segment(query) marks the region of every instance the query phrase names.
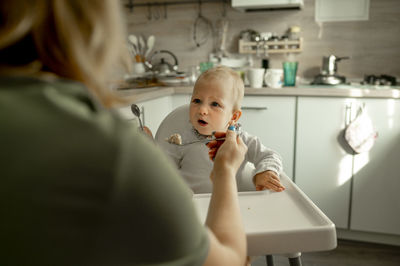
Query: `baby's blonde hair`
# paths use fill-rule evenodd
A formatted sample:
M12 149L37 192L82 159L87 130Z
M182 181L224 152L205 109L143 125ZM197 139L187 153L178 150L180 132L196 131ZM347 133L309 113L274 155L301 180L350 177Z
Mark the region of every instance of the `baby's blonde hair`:
M130 66L129 53L126 46L124 24L121 18L122 13L119 1L111 0L14 0L0 2L0 14L2 21L0 28L0 49L3 54L15 53L0 62L0 72L7 74L11 73L29 75L40 75L43 71L50 72L62 77L79 81L83 83L107 106L118 100L107 86L111 73L116 66L121 66L128 70ZM25 61L15 63L18 54L27 54Z
M204 80L215 78L222 79L226 78L230 78L232 81L232 92L234 95L233 111L240 110L241 106L241 103L244 96L244 84L242 79L239 74L239 73L228 67L224 66L218 66L213 68L212 68L202 73L197 80L195 86L199 81Z

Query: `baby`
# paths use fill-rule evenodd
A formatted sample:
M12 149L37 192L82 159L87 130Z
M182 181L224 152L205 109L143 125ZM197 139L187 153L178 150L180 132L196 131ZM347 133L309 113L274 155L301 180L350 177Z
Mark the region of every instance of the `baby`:
M238 73L227 67L219 66L207 71L201 74L195 84L191 99L189 110L189 120L182 125L179 132L173 132L179 134L184 143L205 139L210 139L215 131L221 131L225 132L230 124L236 124L242 114L240 107L244 94L244 84ZM208 193L212 192L212 183L209 177L211 172L213 162L209 158L208 149L204 142L181 146L169 143L163 139L157 140L160 145L174 161L185 180L194 193ZM265 147L257 137L253 136L242 130L238 134L247 146L248 150L245 159L240 168L237 175L237 180L242 173L245 165L249 162L255 166L255 173L253 180L256 190L270 189L276 191L281 191L285 189L279 179L279 174L282 170L282 164L280 156L275 152Z

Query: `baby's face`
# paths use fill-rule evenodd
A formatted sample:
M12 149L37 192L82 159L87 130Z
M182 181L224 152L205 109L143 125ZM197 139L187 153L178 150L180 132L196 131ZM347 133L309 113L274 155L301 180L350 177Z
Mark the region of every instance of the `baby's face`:
M205 135L211 135L213 131L226 131L229 123L232 119L233 112L234 96L232 92L232 79L224 79L226 80L211 78L213 79L200 80L197 82L192 95L190 106L190 122L199 133Z

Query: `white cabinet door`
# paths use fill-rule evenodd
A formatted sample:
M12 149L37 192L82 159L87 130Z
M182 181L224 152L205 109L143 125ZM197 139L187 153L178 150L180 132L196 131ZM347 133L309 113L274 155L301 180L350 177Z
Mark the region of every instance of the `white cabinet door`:
M136 103L140 109L141 113L141 118L145 126L149 127L153 134L154 135L162 121L172 110L184 104L189 104L191 95L189 94L176 94L178 95L167 96L154 99L146 101ZM122 116L128 120L136 121L137 119L132 113L130 105L116 109Z
M176 94L172 96L172 110L173 110L182 105L189 104L190 104L191 96L191 94Z
M243 114L239 121L242 125L244 130L253 135L258 136L264 145L265 146L272 149L282 156L283 164L283 170L289 177L293 176L294 141L295 115L296 99L295 97L257 96L245 96L242 105Z
M373 122L374 126L378 132L378 137L375 144L369 152L355 155L351 224L350 229L356 230L400 235L400 193L399 195L400 184L400 101L393 99L364 99L365 109Z
M335 223L338 228L348 228L349 217L350 195L352 171L352 155L346 153L339 144L338 137L341 131L345 126L346 107L350 102L355 100L340 98L327 98L299 97L298 101L297 122L296 153L295 178L295 182L326 215Z
M154 136L159 126L165 117L172 111L172 107L171 96L166 96L146 101L137 103L137 104L141 110L141 115L143 124L148 127L152 132Z
M166 96L147 101L141 102L136 103L140 109L142 122L146 126L152 131L153 135L155 134L161 122L165 117L172 109L171 98L170 96ZM130 121L137 123L139 126L139 122L136 116L132 113L131 108L131 104L126 106L122 107L116 109L124 118Z

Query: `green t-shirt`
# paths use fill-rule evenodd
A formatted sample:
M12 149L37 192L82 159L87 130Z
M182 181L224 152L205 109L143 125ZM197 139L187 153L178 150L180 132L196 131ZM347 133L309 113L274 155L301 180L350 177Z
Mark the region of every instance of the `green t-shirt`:
M144 135L114 113L104 109L94 101L84 86L79 83L65 80L49 81L30 78L9 78L1 77L0 85L0 265L202 265L207 255L209 246L206 230L197 217L192 201L191 194L174 168L148 137Z

